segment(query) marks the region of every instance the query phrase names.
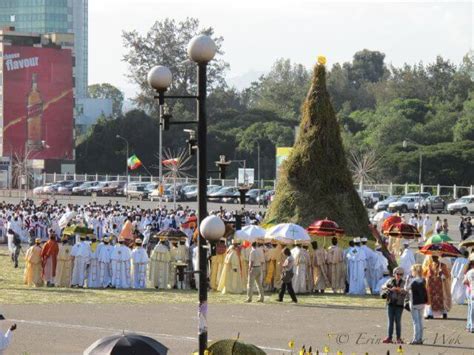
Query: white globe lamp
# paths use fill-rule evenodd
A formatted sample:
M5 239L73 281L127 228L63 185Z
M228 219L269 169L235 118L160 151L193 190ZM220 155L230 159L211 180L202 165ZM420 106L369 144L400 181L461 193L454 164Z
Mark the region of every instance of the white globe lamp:
M212 242L213 241L217 241L222 238L225 232L225 225L223 221L218 217L213 215L207 217L201 222L200 227L200 232L203 237L207 240Z
M191 60L197 63L207 63L213 59L217 51L217 47L215 43L212 38L206 35L202 34L194 37L189 43L187 49L188 55Z
M166 91L170 87L172 80L172 74L168 67L159 65L152 68L149 72L147 78L148 84L154 89L158 91Z

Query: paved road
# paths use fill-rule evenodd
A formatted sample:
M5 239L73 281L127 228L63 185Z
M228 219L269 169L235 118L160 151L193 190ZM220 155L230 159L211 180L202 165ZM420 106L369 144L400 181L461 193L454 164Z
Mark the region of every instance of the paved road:
M98 338L127 331L138 332L155 338L170 348L172 354L189 354L197 348L196 334L197 330L196 306L191 304L167 305L62 305L25 305L21 306L3 305L1 310L9 320L0 323L3 330L14 320L18 325L12 347L7 354L79 354ZM282 354L288 352L288 341L293 339L298 346L305 344L321 351L327 344L332 354L341 349L342 353L362 354L385 354L389 349L392 354L396 354L396 346L381 344L386 330L385 309L344 306L307 306L285 303L280 305L235 304L231 305L209 305L209 335L210 339L235 338L239 333L241 340L259 345L269 354ZM425 346L404 346L405 354L474 354L474 335L464 331L466 306L455 306L448 320L434 320L425 323ZM412 330L410 314L403 312L403 338L410 340Z

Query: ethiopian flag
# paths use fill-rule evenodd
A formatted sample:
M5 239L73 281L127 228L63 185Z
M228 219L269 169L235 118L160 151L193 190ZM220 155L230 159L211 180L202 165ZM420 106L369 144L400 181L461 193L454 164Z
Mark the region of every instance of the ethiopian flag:
M128 167L130 170L134 170L142 166L142 163L136 155L133 155L128 159L127 164L128 162Z

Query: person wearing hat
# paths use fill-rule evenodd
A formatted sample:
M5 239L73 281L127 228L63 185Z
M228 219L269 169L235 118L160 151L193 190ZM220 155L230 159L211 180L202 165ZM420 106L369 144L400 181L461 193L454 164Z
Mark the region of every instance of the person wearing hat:
M224 260L224 264L221 277L219 281L218 288L217 290L224 294L228 293L231 294L241 294L244 289L242 277L242 273L240 257L240 246L239 248L240 242L236 239L232 239L232 245L228 249Z
M326 257L328 269L328 277L330 282L330 286L334 293L344 292L345 286L345 276L346 276L343 251L338 245L338 237L333 237L331 241L332 245L328 248Z
M74 257L72 278L71 283L71 287L84 287L86 276L86 271L91 255L91 251L89 243L85 240L87 239L85 235L79 235L79 242L74 245L71 251L71 256Z
M361 240L361 245L360 249L365 255L366 264L365 277L370 290L371 294L374 294L374 290L377 284L378 279L376 277L375 273L375 269L377 261L377 256L373 250L367 246L368 239L362 235Z
M272 247L267 252L269 262L267 263L267 267L264 284L266 285L268 290L273 292L281 288L281 275L282 253L282 248L281 244L276 241L272 241Z
M119 237L118 242L113 249L111 256L112 270L112 287L117 288L130 288L131 283L130 266L131 252L129 248L125 245L125 237Z
M132 252L131 258L132 262L133 288L138 289L144 289L146 286L146 272L149 259L145 249L143 247L141 239L135 239L135 246Z
M413 252L410 248L410 245L408 240L404 239L402 245L402 253L401 251L399 266L403 268L405 276L410 274L411 267L416 263L415 256Z
M401 318L405 304L405 300L408 292L405 290L404 271L402 267L396 267L393 271L393 277L388 280L382 287L382 297L386 299L388 322L388 331L387 336L383 341L383 343L393 343L393 338L394 326L395 324L396 339L397 337L396 344L403 344L403 341L401 337L401 324L402 326Z
M428 293L428 303L426 308L425 306L425 319L432 319L435 317L442 315L443 319L447 319L447 314L451 307L450 279L451 275L447 266L442 262L438 256L434 255L427 258L427 261L423 267L423 275L426 280Z
M296 294L302 294L308 292L307 285L307 268L311 267L311 265L307 263L307 258L306 260L305 254L302 250L300 242L296 242L294 247L291 251L292 256L294 260L294 276L292 280L293 285L293 289Z
M97 240L97 236L95 234L91 234L89 238L91 242L90 244L91 254L89 262L88 272L87 285L88 288L99 288L100 286L99 264L98 263L98 253L100 250L100 245Z
M111 259L112 253L114 249L110 242L110 237L104 237L101 243L98 248L97 260L99 267L99 287L107 288L112 286L112 270Z
M221 276L225 258L226 250L226 238L220 238L216 245L215 250L215 255L211 255L211 263L210 282L210 286L212 290L217 290L219 280Z
M466 273L469 262L469 252L464 248L459 249L463 255L457 258L456 259L451 270L451 279L452 277L451 289L452 301L456 304L465 304L466 300L467 290L465 285L463 282L465 273Z
M325 248L319 248L316 240L311 243L313 250L313 256L312 263L314 275L313 277L314 281L314 293L324 293L325 289L330 286L330 283L327 270L327 254Z
M467 287L469 291L467 294L468 303L467 320L466 328L468 332L474 333L474 253L471 253L468 260L469 260L463 282Z
M9 346L12 340L13 332L16 330L17 326L16 324L12 324L9 328L5 334L0 330L0 355L2 355L4 352ZM0 315L0 321L6 320L5 319L5 318L1 313Z
M67 235L63 235L61 242L58 248L57 263L56 267L55 280L54 282L56 287L70 287L71 285L72 266L73 258L71 254L72 248L69 244Z
M166 238L161 237L158 243L153 250L150 259L150 269L149 278L151 286L157 289L168 289L170 282L169 278L170 276L169 270L170 270L171 255L169 249L165 244Z
M41 241L40 237L35 239L35 244L29 248L26 252L25 257L25 264L24 283L29 286L39 287L43 286L43 280L41 276L42 272L42 261L41 254L42 250L41 245Z
M353 241L354 245L353 247L348 248L346 255L348 278L348 294L363 295L366 293L365 280L365 270L366 266L365 253L361 252L360 247L360 237L356 237Z
M43 271L42 274L43 279L48 287L54 286L54 280L56 272L57 260L57 256L59 251L59 247L56 239L56 235L54 232L50 234L50 238L43 246L41 254Z

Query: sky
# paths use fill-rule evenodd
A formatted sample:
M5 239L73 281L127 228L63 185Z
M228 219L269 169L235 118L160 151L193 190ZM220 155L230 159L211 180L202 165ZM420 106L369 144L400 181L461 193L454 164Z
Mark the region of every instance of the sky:
M223 36L224 59L231 65L226 75L229 82L240 89L263 73L268 72L275 61L280 58L288 58L292 61L310 67L314 64L318 55L326 55L329 65L338 62L350 61L355 52L365 48L386 53L386 63L399 66L405 63L433 62L438 54L458 64L468 51L473 49L474 9L471 1L399 1L395 2L379 1L336 1L326 2L314 0L193 0L89 0L89 84L108 82L120 88L128 99L133 97L137 87L126 78L127 65L121 60L126 51L122 41L122 31L136 30L142 34L146 33L155 22L170 18L180 20L190 17L198 18L203 27L213 27L217 35Z

